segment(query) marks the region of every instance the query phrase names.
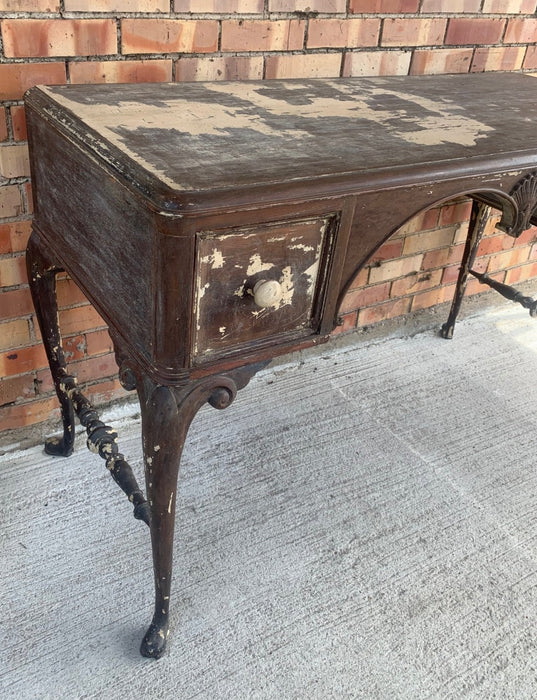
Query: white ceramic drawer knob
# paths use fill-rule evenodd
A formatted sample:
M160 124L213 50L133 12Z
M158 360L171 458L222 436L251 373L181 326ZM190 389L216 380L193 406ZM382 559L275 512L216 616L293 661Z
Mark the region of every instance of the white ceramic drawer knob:
M258 280L254 286L253 291L255 304L262 308L266 308L274 306L278 303L282 296L282 288L279 282L275 280Z

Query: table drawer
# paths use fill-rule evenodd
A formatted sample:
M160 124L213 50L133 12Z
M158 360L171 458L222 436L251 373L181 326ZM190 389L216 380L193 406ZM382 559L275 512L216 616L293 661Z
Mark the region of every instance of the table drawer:
M197 234L196 275L193 357L196 364L234 353L249 345L254 346L281 341L290 336L308 336L317 332L322 309L331 254L337 229L338 215L332 213L323 216L215 231L202 231Z

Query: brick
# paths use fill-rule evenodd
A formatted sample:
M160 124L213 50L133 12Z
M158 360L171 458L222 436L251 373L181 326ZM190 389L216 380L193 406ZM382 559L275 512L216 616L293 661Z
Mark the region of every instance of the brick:
M121 23L122 33L122 53L126 54L139 53L168 53L172 52L185 53L206 53L216 51L218 42L218 25L217 21L201 20L149 19L122 19Z
M443 228L432 231L420 233L409 236L404 240L403 255L410 255L416 253L452 245L454 234L453 228L448 228Z
M531 263L533 264L523 265L506 271L504 282L509 285L516 284L522 281L537 277L537 263Z
M172 82L172 60L149 60L108 61L74 62L69 62L70 81L75 84L84 83L126 83L149 82Z
M126 391L120 384L118 379L112 379L114 380L102 381L85 387L84 393L92 403L93 405L98 406L108 403L114 400L124 399L133 395Z
M89 305L85 305L60 311L59 315L60 327L64 335L69 335L79 333L106 326L106 324L95 309Z
M65 12L89 12L93 13L102 12L156 13L161 12L169 12L170 8L170 4L169 0L64 0Z
M0 296L0 320L18 318L26 315L30 315L33 311L33 305L29 289L23 288L9 291L4 291Z
M22 187L24 192L23 202L26 199L26 214L33 214L33 206L32 189L31 182L23 183Z
M30 166L29 162L28 145L0 145L0 175L6 178L26 177L30 175Z
M232 13L241 14L261 14L264 9L264 0L175 0L174 5L174 12L179 13L230 14Z
M53 62L50 63L32 63L0 64L0 100L14 100L21 99L26 90L34 85L64 84L66 81L65 63Z
M384 22L381 40L381 45L386 46L409 46L432 45L442 44L446 26L446 19L386 19Z
M343 314L340 316L341 322L332 332L331 335L334 336L339 335L339 334L352 331L356 329L357 319L358 315L356 311L348 314Z
M107 330L101 330L97 331L86 333L86 350L88 356L104 354L112 352L114 348L109 334Z
M0 143L6 140L8 136L7 121L7 113L5 107L0 107Z
M275 55L265 57L265 77L268 79L291 78L328 77L339 77L341 68L342 56L338 53L332 53L328 54L299 54L283 55L279 56Z
M411 233L419 232L436 228L438 224L439 212L439 208L434 207L421 212L414 216L399 228L395 235L398 237L404 237Z
M415 75L454 73L467 73L470 67L473 55L473 50L468 48L460 49L440 49L418 50L414 52L410 70L410 74Z
M26 264L25 255L19 255L15 257L0 259L0 288L15 286L27 283Z
M439 269L434 271L414 273L398 280L392 283L390 296L393 298L401 297L409 294L413 294L436 287L440 284L442 276L442 270Z
M527 48L523 66L524 69L537 69L537 46L528 46Z
M460 201L456 201L450 204L447 204L440 209L439 225L443 226L469 221L471 213L472 204L471 201L465 199Z
M344 20L334 19L311 19L309 25L307 44L307 48L340 47L346 47L377 46L381 23L379 19L348 19Z
M118 370L114 355L110 353L108 354L89 358L75 363L70 367L80 383L92 381L98 378L110 377L116 375Z
M60 8L60 3L56 0L0 0L0 12L14 13L22 12L26 12L30 13L35 12L46 12L50 13L55 12L59 12Z
M460 45L467 44L471 45L480 44L495 44L500 41L504 30L505 23L505 19L486 18L450 18L445 41L445 45Z
M358 321L357 325L361 327L392 318L405 315L410 311L411 298L407 297L387 302L370 307L360 309L358 316Z
M421 269L425 271L437 268L442 268L448 265L461 262L464 249L464 244L428 251L424 256Z
M419 0L350 0L350 4L349 9L351 13L386 13L391 14L414 13L418 12Z
M523 43L525 44L537 42L537 19L531 19L528 18L524 19L508 19L507 30L505 34L504 43Z
M403 245L403 241L399 239L390 239L383 244L382 244L378 250L373 254L369 260L369 264L381 261L398 258L402 255Z
M77 305L88 304L87 298L85 296L78 286L69 278L57 279L57 295L58 305L60 309L63 309Z
M20 404L10 405L0 410L0 422L2 429L7 430L35 424L46 420L54 416L59 419L59 409L56 397L39 400L35 400Z
M323 14L342 13L346 13L346 0L269 0L268 12L284 12L286 13L299 11L300 12L322 12Z
M349 52L345 53L343 69L343 77L376 76L401 75L408 75L412 53L409 51L395 51L369 51Z
M117 33L115 20L111 19L15 19L2 21L2 31L5 55L9 57L37 57L60 56L95 55L113 54L117 52Z
M430 13L441 13L445 12L450 13L479 13L482 0L423 0L421 10L421 14Z
M421 267L423 255L416 255L410 257L398 259L394 261L386 261L374 266L370 268L369 279L370 284L378 283L389 280L393 280L406 275L410 273L419 271Z
M526 51L526 47L516 47L480 47L476 48L471 67L471 72L498 71L512 71L519 70L522 66Z
M537 228L535 225L524 231L515 239L509 236L506 236L513 244L515 246L527 245L533 243L537 240Z
M490 237L483 238L480 243L478 249L478 256L485 256L492 255L499 252L513 248L513 240L511 237L503 235L498 235Z
M23 105L12 105L10 109L14 140L19 141L23 141L27 140L27 133L25 111Z
M5 185L0 187L0 218L6 218L19 216L24 209L20 191L17 185Z
M39 368L46 367L48 364L44 347L42 344L19 348L14 350L10 349L0 354L0 376L7 377L27 373Z
M420 309L429 308L450 299L453 291L451 286L447 287L440 287L427 291L418 293L411 298L411 310L415 311Z
M514 248L511 250L493 255L490 259L488 270L492 272L502 270L506 270L507 268L522 264L528 260L530 252L526 246L522 248Z
M10 350L14 348L30 344L31 343L29 322L25 319L16 319L16 320L5 322L0 324L0 350Z
M262 79L264 62L262 56L209 56L207 57L181 57L176 63L175 77L177 81L248 80Z
M351 282L349 286L349 290L353 290L364 286L368 283L369 273L369 267L363 267L357 274Z
M536 0L484 0L482 11L483 14L495 13L502 14L531 14L535 12L537 4Z
M64 351L66 362L69 363L84 358L86 349L85 341L85 337L82 333L77 335L62 339L62 346Z
M221 45L222 51L280 51L299 50L303 48L305 24L304 20L281 20L277 21L245 20L226 20L222 22Z
M342 313L346 313L387 300L390 295L390 283L386 282L378 285L370 285L361 289L347 293L344 298L340 309Z
M20 399L26 399L35 396L34 382L32 375L25 375L27 376L16 377L0 380L0 406L4 406L8 404L13 403Z

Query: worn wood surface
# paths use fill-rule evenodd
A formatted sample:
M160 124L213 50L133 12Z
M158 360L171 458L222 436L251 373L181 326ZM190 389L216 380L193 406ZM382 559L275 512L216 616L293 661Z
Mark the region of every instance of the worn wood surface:
M114 155L127 156L132 164L176 192L248 189L285 182L288 187L296 181L354 173L370 175L372 171L384 170L390 179L397 170L406 174L424 164L438 172L446 171L447 163L464 173L469 158L477 158L486 163L492 157L498 161L511 152L535 150L533 124L537 118L537 83L533 77L516 74L437 76L216 83L129 85L66 86L43 88L43 93L63 107L62 123L80 134L91 148L112 164Z
M307 335L284 337L281 331L292 327L284 318L290 311L285 304L273 315L274 333L247 334L219 319L206 338L200 338L195 292L205 271L201 262L204 231L241 228L249 234L259 225L254 251L237 235L235 255L267 257L261 232L267 227L287 222L290 232L301 218L338 216L338 227L322 257L322 268L312 295L319 301L308 334L312 344L324 340L337 322L337 309L355 274L373 253L400 225L424 208L462 194L470 194L503 209L503 224L515 235L519 206L508 194L537 164L537 146L534 141L537 81L524 75L482 75L209 84L59 86L33 89L26 95L35 193L35 227L94 304L135 362L158 381L176 383L197 375L287 352ZM289 267L294 254L289 246L278 258L278 276ZM223 326L228 334L224 352L209 352ZM290 282L298 288L300 275Z

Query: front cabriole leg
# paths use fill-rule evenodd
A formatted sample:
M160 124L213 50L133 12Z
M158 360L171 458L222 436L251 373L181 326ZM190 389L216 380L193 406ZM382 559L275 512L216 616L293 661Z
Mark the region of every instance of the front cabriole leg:
M58 311L56 291L56 275L62 269L49 259L44 245L35 230L31 236L27 245L26 258L29 283L36 314L60 406L63 425L63 433L61 437L50 438L45 444L45 451L49 454L54 455L69 456L73 451L75 433L74 428L74 414L73 405L64 386L64 381L67 376L66 365L58 319Z
M220 375L192 381L186 387L177 388L160 385L147 377L142 378L138 383L142 420L143 446L147 494L151 514L150 521L155 587L155 602L153 619L142 641L140 651L143 656L159 658L165 650L169 629L169 607L173 559L173 544L177 482L181 455L189 427L198 410L206 401L216 408L222 409L230 405L239 389L246 385L251 378L265 363L232 371L225 375Z

